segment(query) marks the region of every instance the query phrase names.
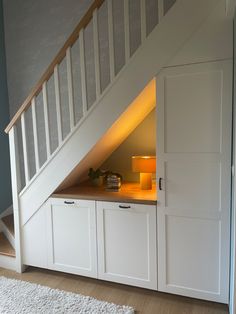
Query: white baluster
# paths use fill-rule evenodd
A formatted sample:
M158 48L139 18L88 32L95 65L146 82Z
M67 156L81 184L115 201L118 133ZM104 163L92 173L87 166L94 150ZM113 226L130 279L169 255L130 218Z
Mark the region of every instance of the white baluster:
M32 101L31 105L32 107L32 117L33 129L34 147L35 157L36 173L39 171L40 166L39 157L38 140L37 124L36 113L35 102L35 98L33 98Z
M158 0L158 22L159 24L164 15L164 0Z
M19 162L20 157L19 156L18 144L17 131L16 126L14 125L9 132L9 138L10 156L11 172L12 194L13 207L14 215L15 237L16 262L16 269L19 273L23 271L22 257L21 252L22 252L21 247L21 236L20 229L21 231L20 224L21 226L20 220L20 216L19 212L20 210L19 197L18 197L21 187L20 167Z
M143 43L146 38L146 1L144 0L140 0L140 4L141 20L141 43Z
M129 18L129 2L128 0L124 0L124 20L125 38L125 57L126 63L127 63L130 57L130 35Z
M58 145L60 145L62 141L62 125L61 112L60 95L59 79L58 66L57 64L54 69L54 73L55 91L56 105L57 121L58 139Z
M108 6L108 26L109 44L109 51L110 69L110 80L111 82L114 78L115 74L115 70L114 51L114 34L113 17L112 0L108 0L107 4Z
M82 97L83 111L83 115L85 115L87 111L87 97L86 78L85 61L85 57L84 38L84 31L82 28L79 35L80 53L80 59L81 77L81 81Z
M98 11L96 8L93 13L93 31L94 49L94 53L95 69L95 73L96 91L96 99L98 99L101 93L101 88L100 73L100 69L99 50L99 43L98 24Z
M46 81L43 85L43 99L44 115L45 129L46 141L46 145L47 159L49 158L51 154L50 139L49 119L48 110L48 103L47 90Z
M13 192L13 203L14 201L14 196L17 195L17 197L22 187L21 177L20 168L20 164L19 147L18 142L17 129L16 125L14 125L9 132L9 138L10 152L11 172Z
M28 184L30 179L29 170L28 152L27 143L26 133L25 118L25 113L23 112L21 116L21 123L22 135L23 153L24 163L25 181L26 185Z
M67 74L68 86L69 104L70 122L70 129L72 130L74 128L75 122L74 105L73 90L72 70L71 55L71 49L70 46L67 50L66 54L67 66Z

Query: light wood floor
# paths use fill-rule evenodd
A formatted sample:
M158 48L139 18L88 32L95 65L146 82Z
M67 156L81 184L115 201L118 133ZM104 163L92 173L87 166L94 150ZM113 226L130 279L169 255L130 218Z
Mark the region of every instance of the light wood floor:
M0 268L0 276L4 276L11 278L19 279L59 289L91 296L98 299L116 303L117 304L123 304L132 306L136 309L136 313L153 314L225 314L229 312L226 305L203 301L196 300L188 298L151 291L144 289L131 287L123 285L96 280L78 276L62 273L44 270L36 268L29 267L24 274L20 274Z

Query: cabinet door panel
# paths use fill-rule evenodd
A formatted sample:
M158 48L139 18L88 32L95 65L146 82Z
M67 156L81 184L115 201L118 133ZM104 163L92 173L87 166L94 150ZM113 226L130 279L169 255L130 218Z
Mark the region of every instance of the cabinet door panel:
M219 244L215 241L220 235L220 224L217 220L203 219L197 219L189 217L181 217L172 215L168 215L166 218L166 232L168 235L166 243L167 267L167 284L169 283L175 286L179 285L179 286L197 290L211 291L217 294L219 287L218 278L220 266L219 264L220 250ZM190 277L189 274L193 274Z
M220 124L222 103L220 86L222 82L222 74L221 69L216 69L212 71L203 70L203 66L199 72L185 72L185 68L181 75L170 74L165 77L165 85L167 92L165 106L165 153L175 153L220 152L221 138L221 122Z
M96 268L96 233L95 210L95 201L79 201L77 199L73 205L65 204L63 200L53 199L50 206L49 215L50 245L49 243L49 266L53 269L89 276L96 277L97 273Z
M117 203L101 202L97 202L98 232L98 254L99 278L143 287L156 289L157 280L156 276L156 224L154 220L156 216L156 207L148 205L127 204L131 207L124 210Z
M188 210L189 209L199 211L212 211L216 213L220 211L220 199L221 177L221 164L219 160L216 161L212 160L168 160L165 164L165 174L168 179L166 182L166 207L171 208L179 208Z

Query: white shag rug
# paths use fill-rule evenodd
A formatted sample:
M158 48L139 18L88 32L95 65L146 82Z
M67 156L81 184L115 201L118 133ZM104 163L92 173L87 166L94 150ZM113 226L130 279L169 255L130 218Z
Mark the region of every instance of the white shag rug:
M109 314L134 314L134 308L126 306L121 306L111 303L100 301L88 296L67 292L47 287L18 280L5 278L6 277L0 277L0 313L9 314L64 314L76 313L81 314L96 313Z

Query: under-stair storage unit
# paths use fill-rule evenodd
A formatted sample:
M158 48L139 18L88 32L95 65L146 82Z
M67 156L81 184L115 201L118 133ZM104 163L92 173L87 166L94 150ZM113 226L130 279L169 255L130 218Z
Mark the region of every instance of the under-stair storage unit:
M97 202L98 257L98 278L115 282L153 289L157 290L157 272L156 253L157 249L156 242L156 206L152 205L127 203L105 202Z
M114 7L114 3L123 1L111 1L95 0L74 31L26 99L6 129L9 134L12 176L13 204L16 219L16 242L18 270L22 270L22 260L20 252L20 234L18 225L26 223L66 178L70 174L76 169L78 177L82 177L87 173L87 168L105 160L140 122L155 106L155 94L134 105L134 101L149 84L160 70L174 57L176 53L205 20L216 6L215 0L184 0L174 1L154 0L156 9L152 10L152 6L145 5L145 1L132 1L135 6L135 12L132 5L127 5L128 1L124 1L124 19L118 23L124 31L124 40L120 40L120 33L116 26L120 10L116 11ZM106 10L107 19L103 21L108 27L108 43L109 56L104 58L107 62L99 62L103 57L100 50L101 34L98 26L100 10ZM118 73L115 65L117 56L117 42L125 54L125 60L123 68ZM110 80L105 89L101 88L101 75L109 68ZM92 30L92 49L88 51L86 43L87 26ZM141 26L137 27L132 24L133 18L136 14L137 3L140 3L140 18L134 21ZM87 83L92 81L95 94L93 103L89 101L90 87ZM137 32L134 37L141 38L139 44L134 47L132 43L134 38L133 29ZM94 63L93 76L88 75L87 63L92 67ZM68 121L67 132L63 132L63 121ZM151 22L149 14L150 9L155 20ZM81 84L78 83L74 76L81 77ZM86 61L88 54L92 56L90 62ZM55 123L51 123L51 116L54 116ZM102 146L97 144L102 141L106 143ZM65 64L66 70L60 71ZM40 107L40 117L37 112ZM81 97L77 97L80 90Z
M104 187L95 187L87 183L54 193L47 203L47 231L49 242L47 249L48 261L48 268L101 279L136 286L157 290L157 280L156 207L156 189L155 184L152 190L141 190L138 183L123 183L120 192L107 192Z
M205 23L220 1L206 0L177 0L172 7L163 5L171 1L157 0L158 6L153 31L149 31L147 11L144 0L140 1L140 49L134 52L131 46L133 25L131 18L133 12L128 4L128 0L124 0L124 39L118 44L124 51L123 68L118 72L115 64L116 48L120 33L117 37L116 21L118 17L113 9L115 1L95 0L66 43L27 98L7 128L9 135L10 145L16 256L15 269L21 273L24 264L31 265L153 289L176 294L222 302L228 302L230 209L231 94L232 79L230 71L232 64L225 62L203 63L212 59L207 55L193 61L194 65L165 69L183 45L190 56L193 50L202 57L198 43L188 48L188 41L194 33L202 46L211 46L207 36L201 39L203 31L200 26ZM89 192L84 198L67 195L49 198L71 176L70 187L84 180L90 167L98 167L154 108L156 104L158 109L157 174L159 178L158 204L156 209L156 192L154 203L140 201L140 193L131 193L127 199L119 199L113 194L96 196ZM101 76L104 70L100 62L100 34L98 26L99 11L106 2L109 56L104 64L109 66L110 79L106 87L101 88ZM93 77L89 76L86 68L87 60L86 37L87 27L92 27L93 38L92 42L93 50L90 66L94 63ZM51 97L54 93L55 121L54 130L50 124ZM77 94L79 87L74 79L75 69L81 77L81 96L79 102ZM62 90L67 91L67 115L63 110ZM65 87L61 83L61 64L67 64L64 74ZM68 134L63 134L63 119L68 120ZM89 96L90 81L94 81L92 102ZM38 105L43 113L40 120L37 113ZM221 56L216 58L222 60L229 57ZM156 101L156 75L158 92ZM215 28L214 18L210 28ZM184 58L184 64L191 62ZM82 113L76 118L76 112ZM44 135L42 139L40 129Z
M96 187L86 184L55 193L29 221L24 225L22 233L23 260L25 264L60 271L136 286L150 289L157 290L157 248L156 237L157 233L156 216L156 188L141 191L138 183L123 183L120 192L108 192L102 187ZM32 244L29 243L32 238Z
M49 202L47 213L48 235L48 268L61 271L97 278L97 271L96 224L95 201L67 199L56 199L52 198Z
M48 262L47 268L120 283L157 290L157 265L156 224L156 205L144 204L109 202L105 201L85 200L74 198L51 198L48 203L47 210L47 232L48 236L47 255Z

